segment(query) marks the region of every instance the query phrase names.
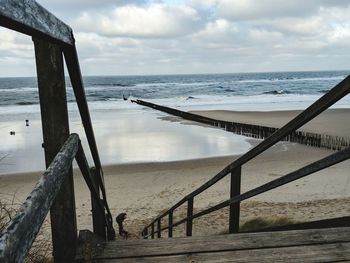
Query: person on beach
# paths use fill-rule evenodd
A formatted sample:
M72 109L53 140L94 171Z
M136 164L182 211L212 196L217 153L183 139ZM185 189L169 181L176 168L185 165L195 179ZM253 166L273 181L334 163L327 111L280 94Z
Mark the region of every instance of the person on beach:
M120 214L116 217L116 221L118 225L119 229L119 235L123 238L127 239L129 235L129 234L125 229L124 231L123 222L126 218L126 213L122 213Z

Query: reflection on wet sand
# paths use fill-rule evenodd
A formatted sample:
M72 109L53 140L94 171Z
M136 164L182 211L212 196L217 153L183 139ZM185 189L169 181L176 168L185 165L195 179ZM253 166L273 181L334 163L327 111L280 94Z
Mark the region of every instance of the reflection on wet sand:
M193 125L183 125L177 122L171 122L159 119L159 113L142 110L127 110L99 111L92 112L92 119L101 160L103 164L114 164L138 162L171 161L237 154L247 151L251 146L244 138L218 129ZM40 170L44 169L44 155L41 147L42 141L41 125L39 115L32 121L30 126L26 127L20 115L14 115L15 120L1 125L0 136L6 139L1 143L0 158L4 157L0 162L0 174L18 172ZM80 134L85 150L88 147L85 138L82 125L78 118L72 117L71 122L71 131ZM9 129L16 131L16 135L11 137L8 133Z

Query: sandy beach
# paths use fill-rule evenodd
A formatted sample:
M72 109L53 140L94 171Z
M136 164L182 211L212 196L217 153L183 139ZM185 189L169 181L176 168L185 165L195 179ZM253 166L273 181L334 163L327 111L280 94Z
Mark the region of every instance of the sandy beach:
M301 112L300 110L272 111L235 111L214 110L210 111L191 111L194 113L208 117L228 121L233 121L243 123L280 128ZM300 130L322 134L349 137L350 135L350 125L347 125L348 121L348 117L350 113L350 109L328 109L308 123L301 127Z
M139 234L143 227L154 217L174 204L183 197L212 177L228 164L236 159L239 155L226 156L167 162L147 162L104 166L105 181L109 204L114 218L118 213L127 212L126 227L134 238L139 238ZM349 160L327 169L246 201L242 202L241 223L256 217L284 217L301 222L350 215L350 178L348 173L350 166ZM276 145L257 158L245 165L242 169L242 191L248 190L277 178L332 153L333 151L294 144L281 142ZM34 186L41 172L0 175L0 199L5 202L18 204L23 201ZM199 114L221 119L274 126L280 126L297 113L296 111L276 112L248 112L206 111ZM312 131L319 131L342 135L349 134L350 127L345 120L348 110L330 110L306 127ZM74 171L78 228L83 229L91 229L90 197L87 187L78 171ZM201 235L227 232L228 213L227 208L194 221L194 234ZM229 198L229 178L227 177L208 190L195 198L194 205L196 212ZM178 219L183 216L186 207L180 207L175 214ZM184 226L178 226L176 235L183 235ZM248 139L251 144L256 145L260 141Z

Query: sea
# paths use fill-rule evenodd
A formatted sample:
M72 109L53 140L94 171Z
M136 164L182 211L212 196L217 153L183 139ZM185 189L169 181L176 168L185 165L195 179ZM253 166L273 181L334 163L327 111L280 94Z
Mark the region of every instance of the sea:
M349 71L317 71L313 72L280 72L258 73L214 74L132 76L87 76L83 78L87 98L102 163L106 165L146 162L163 162L242 154L254 146L250 139L215 128L165 120L166 114L132 103L130 99L142 99L155 103L184 110L224 110L247 111L263 111L305 109L347 76ZM8 174L22 172L44 170L44 155L42 147L42 133L37 82L35 77L20 77L16 78L0 78L0 174ZM71 132L77 132L81 137L84 148L88 148L69 78L67 78L66 83ZM335 108L350 108L350 98L347 96L333 106ZM29 126L25 126L25 120L29 120ZM92 157L87 154L90 161Z
M317 71L313 72L280 72L258 73L180 75L127 76L84 76L84 82L87 99L94 108L129 107L131 105L117 104L124 98L135 98L162 102L170 106L198 107L203 106L218 108L230 104L231 108L237 110L266 110L302 108L321 96L347 76L350 71ZM39 101L36 78L32 77L22 78L0 78L0 114L7 114L36 109L27 106L37 105ZM67 99L69 103L73 103L75 99L68 77L66 81L67 88ZM289 101L289 105L284 104Z

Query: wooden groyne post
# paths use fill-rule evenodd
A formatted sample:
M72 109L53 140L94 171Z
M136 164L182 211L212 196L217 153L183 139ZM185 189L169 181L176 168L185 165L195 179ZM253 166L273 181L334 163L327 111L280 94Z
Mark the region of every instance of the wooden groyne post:
M217 127L236 134L258 139L265 139L270 136L278 130L278 128L258 125L234 122L230 122L206 117L200 115L171 108L140 100L132 100L132 102L155 109L156 110L162 111L172 115L181 117L181 118ZM282 140L320 148L324 148L334 150L341 150L350 146L350 137L344 137L301 131L294 131Z

